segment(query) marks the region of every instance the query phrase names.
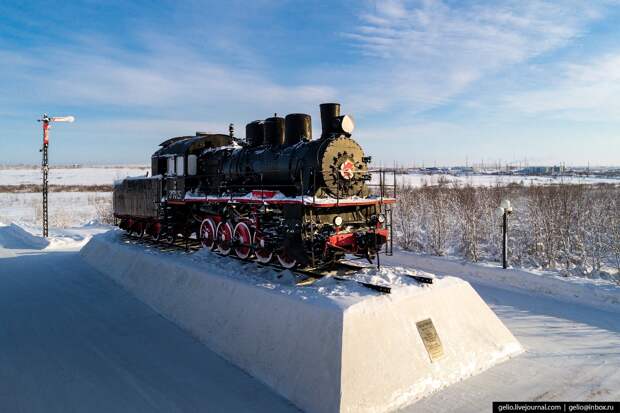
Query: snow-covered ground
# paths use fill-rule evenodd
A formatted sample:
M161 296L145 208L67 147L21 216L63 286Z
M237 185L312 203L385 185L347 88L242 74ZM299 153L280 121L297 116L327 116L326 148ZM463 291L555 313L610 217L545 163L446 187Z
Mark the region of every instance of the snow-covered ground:
M49 211L50 225L54 227L70 227L83 225L95 219L111 206L112 198L111 192L50 192L49 197ZM27 225L40 225L42 217L42 195L38 193L0 193L0 222L14 222Z
M146 172L150 172L150 167L142 166L110 166L69 168L65 167L54 167L52 166L49 171L49 183L53 185L111 185L115 180L122 179L128 176L144 176ZM0 170L0 185L16 185L41 184L42 177L40 168L6 168Z
M135 298L108 278L94 270L81 259L76 244L57 249L39 249L43 241L33 238L23 240L15 227L2 226L0 233L0 412L50 413L81 412L132 412L293 412L298 411L287 401L271 392L267 387L213 353L197 340ZM72 230L86 238L91 228Z
M566 184L597 184L601 183L620 184L620 179L616 178L605 178L593 176L578 177L576 176L560 176L556 177L552 176L504 175L482 174L460 175L438 174L411 173L409 174L399 174L395 175L396 181L399 186L405 184L414 187L420 187L426 185L432 186L443 182L448 184L457 183L461 186L465 185L474 186L491 186L515 184L528 186L533 185L545 185L565 183ZM394 181L394 177L392 173L385 173L385 184L392 185ZM379 184L380 181L379 174L375 173L371 181L372 184Z
M215 355L191 337L83 262L77 250L89 234L106 229L89 227L52 232L66 243L51 242L52 249L39 238L14 225L0 227L0 332L0 411L56 412L75 411L266 411L296 411L294 407L271 392L268 388ZM620 305L613 298L619 289L591 280L573 280L461 263L439 258L431 260L412 254L396 254L386 264L464 278L471 283L527 350L524 354L474 377L453 385L402 410L409 412L457 411L462 412L489 411L493 400L620 400ZM248 277L248 282L262 282L275 288L299 289L290 285L290 279L258 272ZM387 267L381 272L363 274L368 281L397 283L398 272ZM327 280L305 292L335 294L347 285ZM209 260L213 255L170 252L182 260Z
M620 179L598 177L594 176L576 177L528 176L483 174L461 175L434 174L422 173L411 173L409 174L396 175L396 179L399 184L404 183L417 187L427 184L435 185L441 181L458 182L463 185L468 184L475 186L493 186L498 184L505 185L513 183L528 185L543 185L557 183L578 183L585 184L608 183L620 184ZM131 176L144 176L151 168L147 166L134 165L136 166L109 166L70 168L64 167L51 167L49 175L49 183L57 185L110 185L116 180ZM0 170L0 185L41 184L41 173L40 168L6 168ZM392 173L386 173L386 183L393 183ZM379 183L379 176L375 173L372 180L373 185Z
M510 268L505 270L497 263L472 263L465 260L452 257L440 257L398 250L393 256L383 258L388 265L411 267L434 274L455 275L472 283L488 286L525 292L532 295L547 296L573 304L584 304L599 308L605 308L616 311L620 311L620 284L610 279L602 278L591 278L572 276L564 276L552 271L529 270Z

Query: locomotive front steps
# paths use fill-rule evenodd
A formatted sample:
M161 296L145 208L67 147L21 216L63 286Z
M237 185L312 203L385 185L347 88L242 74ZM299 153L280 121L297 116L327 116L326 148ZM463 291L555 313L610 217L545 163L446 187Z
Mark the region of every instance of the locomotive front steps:
M270 271L204 252L194 256L149 250L143 245L123 244L119 230L94 237L82 250L82 257L99 271L107 275L157 311L194 335L214 351L268 385L304 411L313 412L383 412L402 407L441 388L482 371L521 352L519 343L467 282L452 277L438 278L432 286L412 285L394 287L390 296L345 283L321 287L298 287L268 281L256 272Z

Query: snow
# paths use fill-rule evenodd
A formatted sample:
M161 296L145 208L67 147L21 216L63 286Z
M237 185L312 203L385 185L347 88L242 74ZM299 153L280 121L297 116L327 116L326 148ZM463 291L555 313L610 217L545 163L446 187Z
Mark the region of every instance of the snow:
M239 143L233 141L232 145L220 146L208 148L202 151L202 155L223 150L232 150L241 148L242 146L238 144Z
M599 308L604 308L614 311L620 311L620 285L610 280L579 277L573 276L561 276L553 272L526 270L510 268L505 270L495 264L486 263L478 264L467 262L463 260L447 257L439 257L413 253L404 251L398 251L391 257L385 257L384 262L394 265L411 267L441 275L455 275L468 281L491 287L521 291L526 291L532 294L551 296L569 303L583 304Z
M150 167L142 166L117 166L83 167L70 168L64 167L57 167L51 166L49 172L49 184L54 185L112 185L113 181L121 179L130 176L144 176L146 172L150 172ZM41 184L42 180L41 168L7 168L5 169L0 169L0 185L10 185Z
M7 225L0 223L0 248L9 249L56 250L54 249L71 250L78 250L87 243L94 234L108 231L111 227L92 223L86 227L72 229L53 229L48 238L41 237L41 229L23 225L17 225L14 223Z
M293 274L285 271L281 278L273 268L260 268L252 263L243 263L203 250L195 254L163 252L123 239L119 230L94 237L80 252L86 261L113 279L157 311L189 331L216 352L261 380L304 410L316 412L377 412L393 410L460 380L481 372L521 352L521 346L468 284L456 277L437 277L431 285L419 283L403 274L412 271L401 268L366 269L355 279L391 284L392 294L384 295L353 282L322 279L312 286L295 287ZM443 357L431 363L414 323L431 318L446 349ZM377 382L377 375L386 378Z
M458 383L419 402L401 411L406 413L457 412L478 412L491 411L491 402L500 400L551 401L573 400L586 401L620 399L620 319L618 312L607 311L584 305L574 304L568 305L549 296L533 295L526 291L509 290L473 283L474 287L525 347L525 353L479 375Z
M375 203L380 199L384 202L389 203L395 202L394 198L374 196L362 197L357 196L337 198L331 197L293 196L287 196L279 191L264 191L256 190L243 195L233 196L224 194L220 195L209 195L187 192L183 199L187 201L220 201L241 202L254 201L252 202L276 203L280 202L295 203L302 203L306 205L319 205L350 204Z
M291 412L298 410L257 381L221 358L83 262L75 249L40 250L11 248L0 245L0 350L0 384L0 411L43 411L48 412L87 411L99 412L118 411L119 406L134 412L213 411ZM486 269L483 276L475 277L473 265L463 275L512 332L526 349L525 353L477 375L443 389L400 411L426 413L441 411L477 412L489 410L493 400L620 400L620 318L615 307L604 308L594 300L577 303L568 296L532 291L526 282L507 287L498 275L506 272L500 269ZM425 266L420 257L397 254L398 263L410 272L413 264L422 271ZM269 288L278 288L287 282L272 274L262 278ZM460 271L434 263L432 269L441 275L442 271L459 276ZM92 229L87 226L65 230L86 237ZM337 294L344 284L334 282L330 294ZM395 281L387 272L382 281ZM11 226L6 220L0 231ZM184 253L172 253L188 258Z
M454 277L445 277L436 280L434 285L422 284L407 275L416 275L434 278L434 274L416 269L396 266L384 266L379 269L370 265L350 277L350 281L342 281L329 276L321 279L300 289L295 283L300 279L289 270L282 271L269 267L260 266L250 262L238 261L205 249L201 249L194 253L187 253L176 251L162 251L153 245L145 245L136 240L124 237L124 230L112 229L97 237L102 241L113 244L122 244L124 250L132 250L155 257L162 257L180 264L199 267L203 273L234 280L276 293L323 306L344 308L361 301L370 296L381 296L382 293L369 289L354 281L368 282L380 285L392 286L392 296L419 294L440 284L448 284L459 281Z
M99 213L103 206L111 207L112 197L112 192L50 192L49 197L49 218L51 227L74 227L86 224L93 220ZM31 226L35 225L40 226L42 214L42 199L40 193L0 193L0 222L13 222L23 225Z
M620 179L594 176L570 176L558 177L554 176L506 175L482 174L458 175L418 173L395 175L398 183L405 183L418 187L425 183L431 185L437 184L441 180L454 181L463 184L470 184L474 186L493 186L499 183L504 185L512 183L527 185L543 185L557 183L580 183L585 184L608 183L620 184ZM114 181L133 176L143 176L150 171L150 167L145 165L135 165L131 166L114 166L84 167L71 168L65 167L51 167L49 176L50 184L61 185L111 185ZM0 170L0 185L41 184L41 168L6 168ZM379 175L373 172L372 184L379 184ZM386 173L386 180L388 184L392 183L392 174Z
M593 176L547 176L525 175L505 175L483 174L455 175L447 174L408 173L410 174L396 174L396 181L398 185L406 184L415 187L420 187L424 185L436 185L442 182L450 184L457 183L462 186L464 185L479 186L490 186L516 184L528 186L533 185L546 185L563 183L578 184L596 184L603 183L620 184L620 178L609 178ZM386 185L393 185L394 176L390 173L386 173L385 178ZM374 184L379 184L379 173L373 173L371 183Z
M200 411L217 412L262 412L291 413L299 411L267 387L218 356L197 340L135 298L84 262L74 248L49 250L0 247L0 412L54 413L77 412L106 413L110 412L163 413ZM86 237L93 229L89 226L71 230Z

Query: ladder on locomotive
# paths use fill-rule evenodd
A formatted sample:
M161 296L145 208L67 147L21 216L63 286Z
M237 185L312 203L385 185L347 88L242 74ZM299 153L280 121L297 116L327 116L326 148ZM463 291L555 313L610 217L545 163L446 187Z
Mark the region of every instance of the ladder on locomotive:
M391 189L392 198L396 199L396 192L397 188L396 181L396 169L392 170L392 184L388 184L386 180L386 170L380 168L379 173L379 193L381 202L380 203L380 213L384 216L386 220L384 225L387 230L388 228L388 241L385 245L384 254L387 256L393 256L393 204L385 204L382 199L388 197L389 192L387 191Z
M158 216L163 218L162 232L165 228L164 234L173 234L175 231L174 222L173 207L166 202L158 202Z

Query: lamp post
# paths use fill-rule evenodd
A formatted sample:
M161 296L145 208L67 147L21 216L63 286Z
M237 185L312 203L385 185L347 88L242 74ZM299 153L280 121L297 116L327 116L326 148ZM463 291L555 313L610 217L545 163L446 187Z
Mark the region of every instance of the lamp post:
M508 236L507 232L508 228L508 215L512 213L513 209L511 203L507 198L501 201L499 208L498 206L495 211L495 215L499 218L501 217L503 221L502 228L503 232L502 259L502 265L505 270L508 266L507 247Z
M37 121L42 122L43 134L43 148L39 151L43 153L42 163L43 185L42 191L43 195L43 236L48 237L48 175L49 169L48 156L49 136L50 122L74 122L75 118L73 116L59 117L50 117L46 114L43 114L42 118Z

